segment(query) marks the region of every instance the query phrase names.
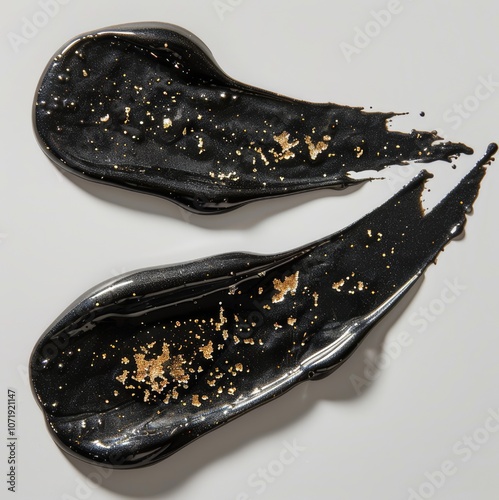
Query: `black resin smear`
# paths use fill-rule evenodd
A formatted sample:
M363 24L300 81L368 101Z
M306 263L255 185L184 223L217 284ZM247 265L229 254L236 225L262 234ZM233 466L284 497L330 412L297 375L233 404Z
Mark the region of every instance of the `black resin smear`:
M230 78L218 67L206 46L191 34L177 27L164 24L138 24L113 27L84 35L72 41L59 52L48 66L39 84L34 113L38 138L45 152L64 169L88 179L165 197L193 211L211 213L232 209L253 200L324 188L342 188L361 181L353 179L347 173L382 169L386 166L416 160L426 162L451 159L462 153L470 154L472 150L465 145L440 141L435 132L414 131L406 133L387 130L387 123L396 113L365 112L360 108L300 101L245 85Z
M30 364L32 385L58 445L83 459L114 467L137 467L159 461L206 432L279 395L304 380L326 376L348 358L373 325L405 294L450 239L459 234L475 199L488 162L498 147L492 144L485 158L431 211L425 215L419 202L427 175L424 171L393 198L345 230L287 253L264 256L242 253L227 254L168 267L149 269L124 275L94 288L76 302L47 330L33 351Z

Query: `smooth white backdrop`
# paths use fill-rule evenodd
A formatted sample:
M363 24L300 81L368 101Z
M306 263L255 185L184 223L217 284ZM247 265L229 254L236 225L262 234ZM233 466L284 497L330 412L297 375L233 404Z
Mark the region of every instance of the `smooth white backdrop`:
M455 171L447 163L427 166L435 174L427 200L428 206L459 180L492 141L499 141L498 4L485 0L470 2L443 0L372 0L346 3L335 0L275 0L263 3L246 0L149 0L145 2L81 0L25 0L3 4L0 45L2 68L0 194L0 327L4 344L1 367L5 398L0 411L5 416L7 386L18 390L18 458L17 499L228 499L410 499L412 489L422 498L487 500L498 497L499 483L499 400L499 334L495 315L499 276L497 227L499 175L497 165L490 166L463 239L451 243L404 302L371 333L367 341L338 372L321 381L307 383L199 440L158 465L137 471L105 471L66 457L52 441L29 386L26 369L31 349L44 330L74 299L94 285L120 273L144 267L174 263L237 249L262 253L288 249L339 230L387 199L419 169L393 169L388 180L369 183L350 193L318 192L251 204L227 215L205 217L189 214L164 200L98 185L59 173L37 146L31 123L32 100L40 74L56 50L71 38L83 32L125 22L152 21L175 23L195 33L208 45L222 68L231 76L250 84L309 101L329 101L386 111L410 112L394 122L393 128L439 130L446 138L473 146L478 155L461 159ZM0 487L0 498L9 498L6 483ZM6 452L1 460L0 470L7 470Z

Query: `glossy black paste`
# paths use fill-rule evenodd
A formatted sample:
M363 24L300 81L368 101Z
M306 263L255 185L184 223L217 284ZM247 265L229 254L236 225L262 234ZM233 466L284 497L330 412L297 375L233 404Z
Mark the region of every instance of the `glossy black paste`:
M472 152L466 145L439 141L435 132L414 131L407 133L387 130L387 123L396 113L364 112L361 108L301 101L245 85L230 78L218 67L206 46L189 32L168 24L136 24L108 28L78 37L59 51L43 73L35 99L34 118L38 139L44 151L63 169L92 180L165 197L193 211L206 214L228 210L254 200L323 188L341 188L362 181L353 179L347 173L382 169L387 166L415 160L426 162L451 159L457 155Z
M123 275L89 291L56 320L34 348L30 364L31 382L54 438L63 449L83 459L107 466L127 468L147 465L163 459L206 432L279 395L304 380L326 376L347 359L374 324L405 294L450 239L459 234L475 199L487 164L497 147L492 144L485 158L431 211L424 215L420 200L427 174L423 171L402 190L370 214L340 232L287 253L266 256L241 253L227 254L167 267L148 269Z

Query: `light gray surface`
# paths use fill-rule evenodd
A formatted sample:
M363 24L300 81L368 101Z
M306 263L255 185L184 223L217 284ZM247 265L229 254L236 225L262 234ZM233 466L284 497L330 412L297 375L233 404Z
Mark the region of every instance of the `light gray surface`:
M185 499L412 499L411 488L423 498L488 500L497 497L499 456L499 333L495 317L499 276L497 227L499 174L497 164L490 166L464 238L451 243L427 273L424 282L376 329L358 352L335 374L325 380L304 384L286 395L203 438L156 466L128 472L103 470L67 458L53 443L28 385L26 370L29 355L36 340L63 309L88 288L117 274L138 268L172 263L231 250L270 252L288 249L343 228L391 196L418 168L404 169L384 182L373 182L344 196L326 191L253 204L226 215L207 217L190 215L166 201L98 185L60 174L40 150L32 134L31 105L39 76L55 50L78 33L118 23L142 21L161 21L177 24L195 33L208 45L222 68L236 79L298 98L364 106L383 111L409 111L393 125L405 129L416 128L441 130L449 140L462 141L476 149L476 158L464 158L455 171L447 164L430 165L435 175L428 198L430 204L459 180L491 141L499 141L498 4L490 1L411 0L362 2L275 0L264 3L246 0L163 0L142 2L118 1L24 0L3 5L1 51L2 60L0 199L0 321L3 343L2 386L17 389L18 443L17 499L68 499L160 498ZM377 36L361 40L357 28ZM457 105L470 116L458 120ZM375 377L369 388L354 385ZM3 483L0 498L11 498ZM31 20L46 25L29 30ZM4 452L0 470L8 470ZM391 8L391 19L378 13ZM4 436L7 423L5 415L1 421ZM7 413L6 395L0 413Z

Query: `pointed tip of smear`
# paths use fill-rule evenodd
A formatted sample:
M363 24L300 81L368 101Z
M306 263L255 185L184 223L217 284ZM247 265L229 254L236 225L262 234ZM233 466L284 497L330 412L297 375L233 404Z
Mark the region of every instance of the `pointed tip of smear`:
M449 195L456 191L464 197L468 198L468 205L467 209L471 210L473 203L477 197L481 181L485 175L487 168L494 160L494 156L498 150L498 145L495 143L490 143L485 153L475 166L461 181Z
M462 231L465 222L466 216L472 212L473 205L478 195L482 179L484 178L488 166L494 159L493 157L498 150L498 145L491 142L482 158L476 164L461 180L458 185L443 198L430 212L430 215L433 211L436 217L438 213L444 219L448 221L449 225L453 226L452 237L456 237Z

